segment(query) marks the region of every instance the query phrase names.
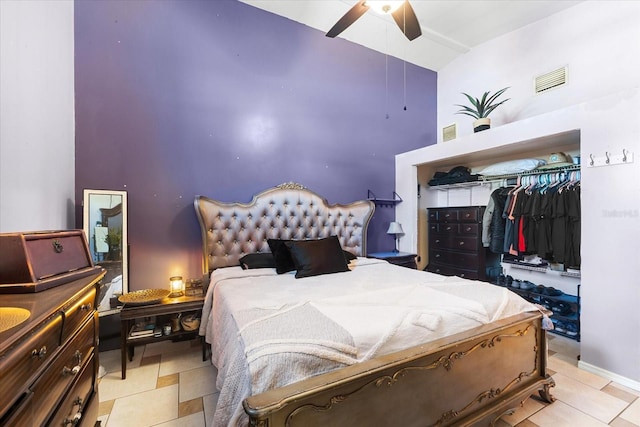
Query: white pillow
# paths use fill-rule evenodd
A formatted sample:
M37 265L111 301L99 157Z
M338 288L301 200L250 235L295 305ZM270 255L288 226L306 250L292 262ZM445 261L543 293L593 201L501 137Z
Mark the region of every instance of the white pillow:
M521 159L519 160L515 160L502 162L490 165L479 171L476 173L483 175L497 175L518 173L532 170L547 163L543 160L539 159Z

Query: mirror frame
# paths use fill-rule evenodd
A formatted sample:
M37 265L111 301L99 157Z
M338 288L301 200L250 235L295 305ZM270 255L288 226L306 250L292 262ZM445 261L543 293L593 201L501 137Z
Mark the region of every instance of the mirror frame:
M107 250L98 252L95 237L95 227L97 223L103 224L103 219L122 214L121 235L119 248L120 256L115 261L122 262L116 269L121 268L122 282L122 294L128 293L128 240L127 191L109 190L83 189L83 228L90 250L93 263L106 269L107 273L101 284L97 302L99 315L115 313L119 310L120 303L113 305L108 300L100 301L107 296L109 290L106 286L112 284L108 266L115 260L99 259L99 254L111 254L111 248L105 245L101 248ZM99 201L91 199L95 195L103 197L110 196L120 197L121 202L110 207L111 203L101 205ZM118 293L112 293L109 297L118 295ZM95 215L99 215L97 220Z

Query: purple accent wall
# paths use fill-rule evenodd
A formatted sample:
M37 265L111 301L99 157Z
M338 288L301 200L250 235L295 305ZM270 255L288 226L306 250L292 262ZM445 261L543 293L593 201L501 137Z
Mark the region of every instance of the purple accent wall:
M385 55L341 39L328 39L322 32L233 0L199 1L79 1L75 1L76 169L76 226L82 227L81 201L83 188L125 190L129 193L130 290L165 286L176 257L185 260L180 272L186 277L200 277L201 242L192 199L198 194L222 200L248 202L256 192L284 182L295 181L326 197L330 203L345 203L366 197L368 188L381 198L391 198L395 182L394 155L436 142L436 72L406 63L406 112L404 108L403 62L389 56L385 73ZM392 250L395 240L384 232L394 217L394 208L378 207L368 233L369 252Z

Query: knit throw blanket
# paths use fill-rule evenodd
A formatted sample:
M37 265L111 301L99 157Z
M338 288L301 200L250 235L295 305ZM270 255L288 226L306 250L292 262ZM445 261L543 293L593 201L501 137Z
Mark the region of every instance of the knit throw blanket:
M249 310L238 314L238 323L244 325L239 331L245 346L245 353L251 374L252 390L266 390L286 385L295 381L352 364L357 361L357 349L351 336L346 330L309 304L307 303L277 310ZM283 370L284 365L287 369Z

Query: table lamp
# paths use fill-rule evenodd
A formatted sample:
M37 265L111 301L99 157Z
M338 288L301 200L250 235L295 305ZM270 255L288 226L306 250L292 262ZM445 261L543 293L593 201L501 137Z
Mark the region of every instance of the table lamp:
M399 252L398 248L399 240L399 235L404 233L401 224L397 222L391 222L387 231L387 234L391 234L395 236L395 247L393 251L395 253Z
M178 297L183 295L183 280L182 276L173 276L171 277L170 278L170 287L171 293L168 297Z

